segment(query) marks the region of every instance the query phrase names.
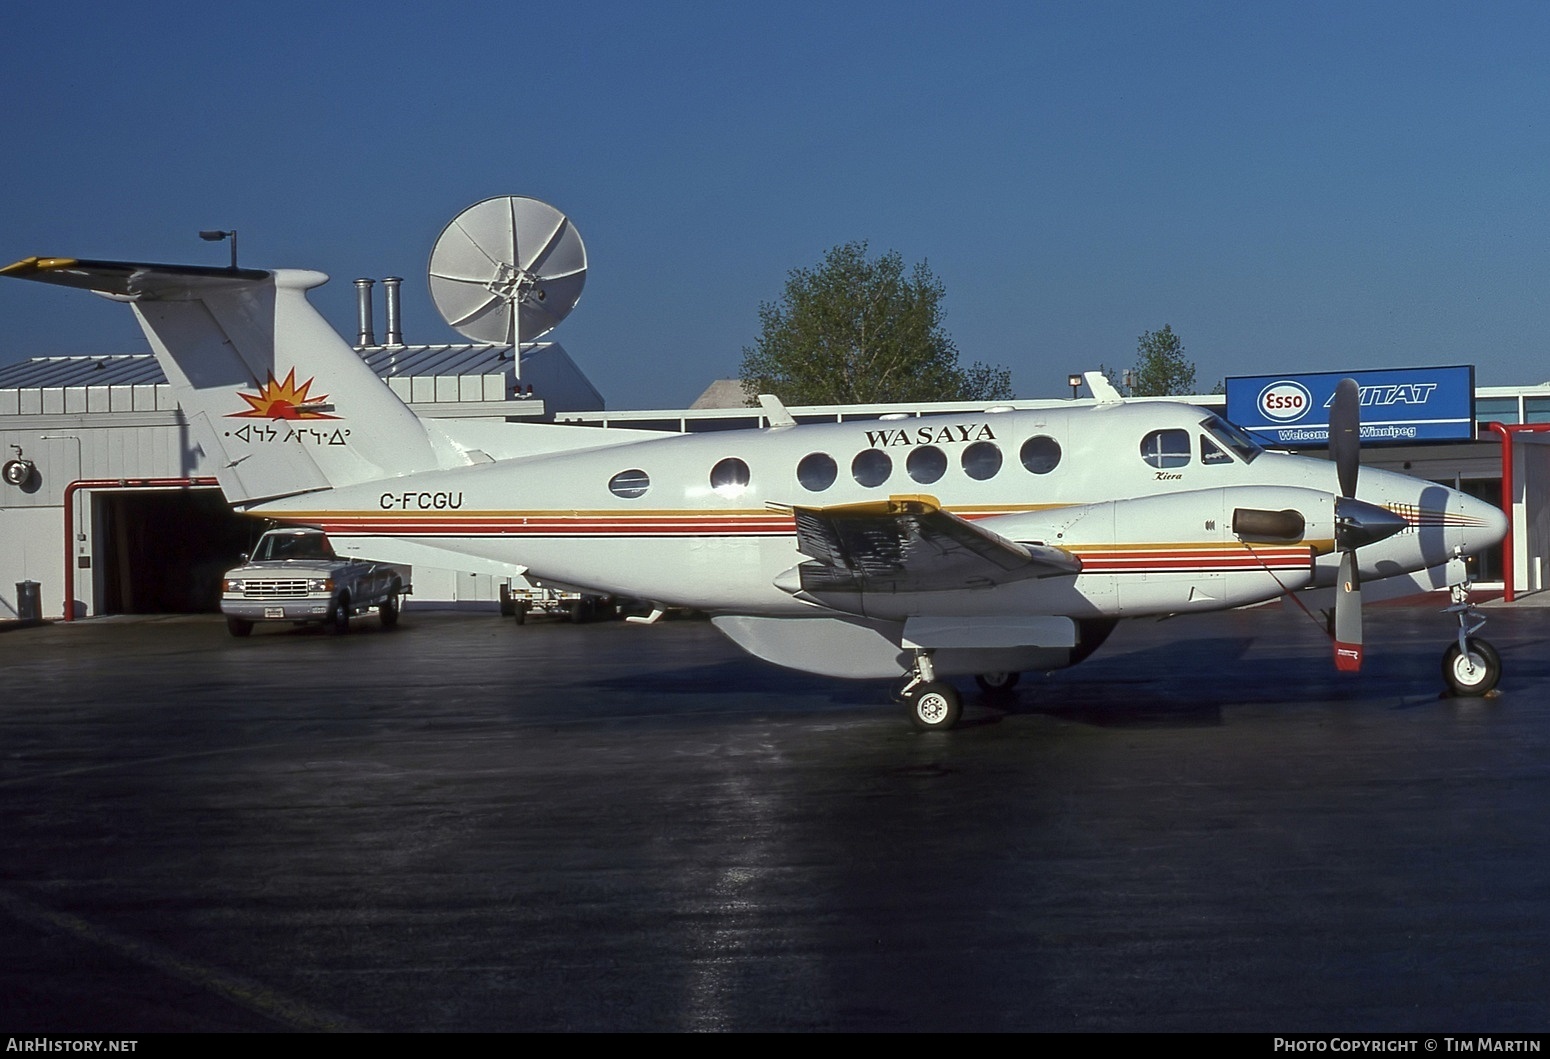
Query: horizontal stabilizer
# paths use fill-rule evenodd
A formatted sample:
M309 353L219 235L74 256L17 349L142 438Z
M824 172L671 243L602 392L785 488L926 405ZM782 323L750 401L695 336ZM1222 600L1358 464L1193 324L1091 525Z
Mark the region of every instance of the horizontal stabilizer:
M61 258L29 257L0 269L0 276L45 282L129 298L153 300L182 297L198 297L200 292L249 286L268 277L271 273L259 270Z

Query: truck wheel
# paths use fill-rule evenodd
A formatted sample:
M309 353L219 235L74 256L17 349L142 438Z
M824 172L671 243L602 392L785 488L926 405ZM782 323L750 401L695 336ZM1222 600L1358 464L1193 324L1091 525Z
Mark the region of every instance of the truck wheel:
M398 623L400 608L399 588L395 586L390 592L387 598L378 608L381 624L384 629L393 629Z
M525 602L517 602L514 607L515 622L518 626L525 624L526 618L529 611L529 605Z
M335 635L343 635L349 631L350 621L349 598L347 595L339 597L328 617L328 630Z
M226 621L230 634L235 637L246 637L251 634L253 627L252 621L233 616L227 616Z

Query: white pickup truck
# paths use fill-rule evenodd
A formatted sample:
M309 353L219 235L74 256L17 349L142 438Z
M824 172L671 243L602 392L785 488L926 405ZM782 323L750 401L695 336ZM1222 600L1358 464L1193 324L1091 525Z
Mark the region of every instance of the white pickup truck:
M384 628L392 628L398 621L401 596L409 590L409 567L337 556L323 531L309 528L276 528L263 533L250 558L224 575L221 608L232 636L247 637L258 621L323 622L335 633L347 632L351 618L376 607Z

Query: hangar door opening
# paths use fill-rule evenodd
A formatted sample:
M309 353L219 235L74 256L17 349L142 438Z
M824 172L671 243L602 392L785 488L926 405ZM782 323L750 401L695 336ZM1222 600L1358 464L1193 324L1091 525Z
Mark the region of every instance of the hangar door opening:
M93 492L93 511L96 614L190 613L218 610L221 575L235 565L263 528L260 520L233 513L218 488L111 490Z

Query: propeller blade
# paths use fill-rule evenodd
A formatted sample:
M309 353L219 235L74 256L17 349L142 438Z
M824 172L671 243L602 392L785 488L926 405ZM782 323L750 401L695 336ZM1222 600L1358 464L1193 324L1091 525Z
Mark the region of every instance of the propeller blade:
M1362 667L1363 647L1360 576L1354 549L1341 552L1339 571L1339 582L1336 588L1335 614L1334 653L1336 668L1343 672L1357 672Z
M1331 457L1335 460L1341 495L1348 497L1355 497L1359 468L1360 420L1360 396L1358 386L1354 379L1344 378L1337 386L1330 409L1329 440Z

